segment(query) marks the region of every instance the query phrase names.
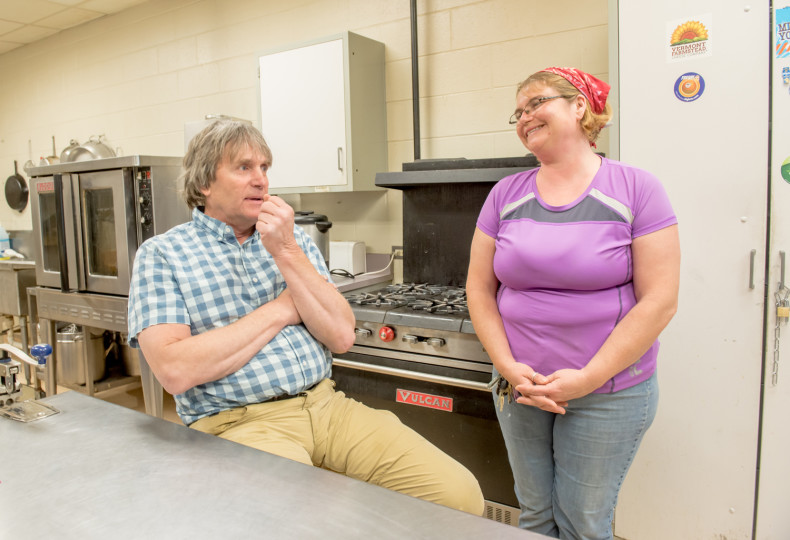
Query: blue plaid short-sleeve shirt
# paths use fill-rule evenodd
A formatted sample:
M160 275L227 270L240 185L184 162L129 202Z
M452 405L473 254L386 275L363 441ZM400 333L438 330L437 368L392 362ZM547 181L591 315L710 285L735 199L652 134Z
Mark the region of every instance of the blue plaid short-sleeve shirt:
M272 257L263 246L257 231L240 246L231 227L194 209L191 222L178 226L143 243L136 253L130 289L128 320L130 345L137 347L137 335L148 326L171 323L189 325L193 336L229 324L277 297L287 286ZM279 333L240 370L221 379L196 386L181 394L174 396L179 416L187 425L201 418L225 410L263 401L281 394L295 394L308 388L330 375L332 358L329 351L302 324L286 327ZM297 242L320 273L329 277L322 255L313 241L298 225L293 231Z

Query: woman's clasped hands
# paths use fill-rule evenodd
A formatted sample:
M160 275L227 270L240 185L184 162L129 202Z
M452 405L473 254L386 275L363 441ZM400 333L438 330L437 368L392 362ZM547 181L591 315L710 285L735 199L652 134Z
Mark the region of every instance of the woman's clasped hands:
M569 401L587 395L598 387L583 369L562 369L547 375L540 374L525 364L515 363L514 368L505 376L510 382L517 381L514 386L518 394L516 401L521 404L533 406L546 411L561 414L565 414Z

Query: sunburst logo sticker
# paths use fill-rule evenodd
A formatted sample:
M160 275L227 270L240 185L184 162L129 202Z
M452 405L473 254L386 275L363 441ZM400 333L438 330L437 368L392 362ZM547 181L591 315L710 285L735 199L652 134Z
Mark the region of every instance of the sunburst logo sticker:
M704 16L674 21L667 23L668 48L668 61L672 62L684 60L695 57L711 55L711 39L712 15L708 14Z
M708 33L706 27L698 21L691 20L693 21L688 21L676 27L671 37L670 44L672 46L676 46L708 40Z
M682 75L676 80L674 87L674 92L676 97L683 102L689 102L697 100L701 96L705 89L705 83L703 77L697 73L690 72Z

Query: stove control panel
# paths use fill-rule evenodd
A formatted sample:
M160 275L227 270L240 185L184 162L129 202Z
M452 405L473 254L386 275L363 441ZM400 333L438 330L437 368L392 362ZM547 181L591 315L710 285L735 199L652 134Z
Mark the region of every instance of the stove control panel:
M385 351L399 352L461 360L468 360L490 364L490 359L474 333L453 332L410 326L391 324L381 321L374 322L357 319L355 326L355 346L378 350L377 356L385 355Z

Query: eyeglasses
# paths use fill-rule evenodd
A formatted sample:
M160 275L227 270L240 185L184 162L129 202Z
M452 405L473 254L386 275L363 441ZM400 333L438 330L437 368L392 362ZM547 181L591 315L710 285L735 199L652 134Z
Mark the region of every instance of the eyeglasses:
M523 109L517 109L509 119L509 124L516 124L521 118L523 114L531 115L531 114L546 102L560 98L568 99L576 96L564 95L556 95L554 96L542 97L534 98L527 103L527 107Z

